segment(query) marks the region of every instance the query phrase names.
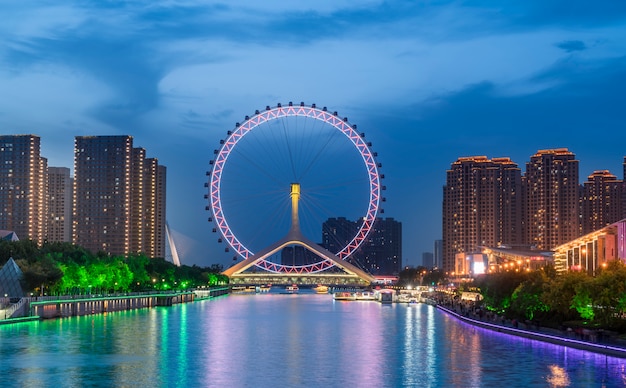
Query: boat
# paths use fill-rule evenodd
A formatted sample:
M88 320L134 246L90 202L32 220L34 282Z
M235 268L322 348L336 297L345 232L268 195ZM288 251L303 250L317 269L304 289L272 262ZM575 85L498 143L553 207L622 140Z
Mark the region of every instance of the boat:
M340 291L334 293L333 298L335 300L356 300L356 295L351 292Z
M286 287L286 291L290 293L297 293L299 290L299 288L297 284L293 284Z
M245 286L232 286L231 288L231 292L234 293L241 293L245 292L246 288Z
M367 291L364 291L360 292L356 292L355 295L355 299L359 301L372 301L376 299L374 293L372 292Z
M259 288L260 292L264 293L265 292L269 292L271 289L271 285L269 284L265 285L261 285Z
M328 293L329 287L324 285L318 285L312 289L318 294L324 294Z

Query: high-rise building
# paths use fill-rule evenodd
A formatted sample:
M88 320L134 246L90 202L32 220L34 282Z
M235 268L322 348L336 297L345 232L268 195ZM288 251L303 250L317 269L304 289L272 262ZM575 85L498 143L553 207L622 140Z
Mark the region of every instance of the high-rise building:
M46 239L51 242L71 242L71 222L72 200L72 180L70 176L70 169L66 167L48 167L48 216L47 235Z
M402 269L402 223L391 218L377 218L374 223L367 238L361 245L347 260L358 267L374 275L391 275L398 274ZM354 237L360 223L348 220L342 216L338 218L330 218L322 225L322 246L333 252L338 252Z
M485 156L461 157L452 164L448 171L443 199L443 241L442 270L450 272L455 270L455 258L457 254L466 254L479 252L479 246L497 246L503 244L520 244L522 240L521 222L522 218L521 172L517 164L506 158L497 158L489 159Z
M623 166L623 174L622 179L623 183L622 198L622 217L620 218L625 219L626 217L626 156L624 157Z
M116 255L142 252L151 257L165 257L165 169L158 165L156 159L145 159L145 150L133 147L133 138L129 136L77 136L75 140L73 207L73 242L94 252L101 251Z
M541 250L548 250L580 236L579 215L579 163L574 154L566 148L539 150L526 165L526 172L523 178L525 194L525 215L527 243Z
M443 264L443 240L435 240L434 244L433 257L433 267L436 268L441 269Z
M332 252L336 253L343 249L351 239L355 236L358 226L356 222L347 220L345 217L340 217L336 218L330 218L322 224L322 243L320 245Z
M423 266L429 269L433 268L433 266L434 256L432 252L423 252L422 255L422 266Z
M288 246L284 247L281 251L281 264L289 266L301 266L316 263L319 259L316 254L302 246L295 245L293 246Z
M594 171L583 184L581 200L582 220L581 218L582 234L587 234L621 220L622 216L624 182L617 179L615 175L611 174L606 170Z
M47 202L46 198L47 190L47 159L40 156L40 137L35 135L0 135L0 229L12 230L22 239L30 239L40 244L45 240L47 223Z
M402 269L402 223L390 217L386 218L376 218L371 230L368 236L356 252L352 255L351 260L364 270L373 275L397 275Z

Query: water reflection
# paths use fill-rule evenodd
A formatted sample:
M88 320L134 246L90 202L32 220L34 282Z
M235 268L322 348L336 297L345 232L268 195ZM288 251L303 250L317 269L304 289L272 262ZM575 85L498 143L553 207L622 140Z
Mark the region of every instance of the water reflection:
M593 386L612 387L625 386L625 360L496 333L464 324L428 305L383 305L373 302L335 302L330 295L269 295L233 296L192 304L5 326L0 327L0 386L193 386L240 387L307 386L446 387L523 386L580 387Z
M564 368L556 365L551 365L548 367L551 373L547 376L546 380L550 385L550 386L554 388L559 387L566 387L570 385L570 380L567 373Z

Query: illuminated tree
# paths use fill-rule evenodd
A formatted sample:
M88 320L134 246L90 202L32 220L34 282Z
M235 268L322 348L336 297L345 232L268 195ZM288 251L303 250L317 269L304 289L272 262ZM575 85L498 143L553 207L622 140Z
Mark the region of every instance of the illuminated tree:
M535 271L528 274L528 278L516 288L512 295L510 308L512 313L519 317L524 317L532 321L536 317L537 313L544 313L549 311L549 306L542 301L542 297L548 278L543 271Z

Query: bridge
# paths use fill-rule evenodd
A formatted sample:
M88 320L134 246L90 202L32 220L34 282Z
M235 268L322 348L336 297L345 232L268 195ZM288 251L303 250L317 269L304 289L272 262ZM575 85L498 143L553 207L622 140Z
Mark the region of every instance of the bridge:
M299 226L298 205L300 197L300 185L292 182L290 195L291 199L291 226L285 237L242 262L238 263L222 272L230 278L230 284L241 285L284 284L314 285L319 284L334 286L354 286L363 287L368 286L376 280L373 276L346 261L341 259L325 248L311 241L302 234ZM280 251L287 246L300 246L319 257L322 261L312 266L286 267L275 265L276 270L272 271L272 264L267 270L257 265L272 255Z

